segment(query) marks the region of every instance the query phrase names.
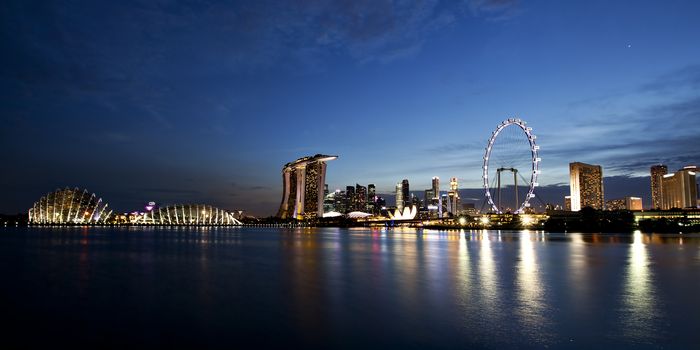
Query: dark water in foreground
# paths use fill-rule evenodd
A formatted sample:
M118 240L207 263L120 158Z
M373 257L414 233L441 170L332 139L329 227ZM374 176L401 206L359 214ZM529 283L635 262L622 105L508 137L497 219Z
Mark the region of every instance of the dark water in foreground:
M0 228L0 302L3 325L0 329L0 345L107 347L183 347L269 348L318 347L374 348L378 347L439 348L696 348L700 342L700 236L641 235L626 236L501 232L450 232L405 230L216 228L212 229Z

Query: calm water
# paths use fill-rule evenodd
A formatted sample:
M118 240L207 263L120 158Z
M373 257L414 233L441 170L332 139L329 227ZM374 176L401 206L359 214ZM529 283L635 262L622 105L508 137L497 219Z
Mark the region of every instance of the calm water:
M244 348L316 347L501 348L696 348L700 342L700 236L546 234L522 232L451 232L406 230L217 228L213 229L0 228L1 314L5 325L0 328L0 344L103 346L171 346Z

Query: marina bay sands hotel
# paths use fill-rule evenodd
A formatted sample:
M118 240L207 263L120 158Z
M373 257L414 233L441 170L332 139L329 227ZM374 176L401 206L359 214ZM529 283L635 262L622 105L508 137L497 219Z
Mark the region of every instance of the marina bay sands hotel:
M317 154L317 155L300 158L285 165L282 170L283 184L283 193L281 205L277 216L284 219L290 218L301 219L309 219L323 216L323 191L325 182L326 168L326 162L337 159L337 156Z

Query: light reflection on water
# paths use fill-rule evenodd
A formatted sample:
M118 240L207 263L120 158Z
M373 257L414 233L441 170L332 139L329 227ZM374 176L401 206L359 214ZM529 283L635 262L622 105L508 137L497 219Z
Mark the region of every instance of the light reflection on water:
M544 317L546 292L542 284L538 262L537 253L534 242L538 237L536 233L532 233L528 231L520 232L519 240L520 244L519 255L520 259L517 268L517 294L519 302L517 313L523 328L532 338L532 340L543 343L548 341L548 320Z
M658 317L656 308L657 296L653 285L652 274L649 267L650 263L647 249L648 239L637 230L633 235L633 241L629 248L629 253L625 278L625 288L622 296L623 306L622 311L623 325L623 334L628 338L636 342L648 342L658 337L654 327L654 319Z
M18 301L22 308L10 308L6 317L31 319L36 330L51 333L60 320L70 316L97 339L105 338L104 329L154 328L148 335L138 332L119 340L139 345L143 337L163 346L157 334L171 334L174 344L210 344L218 340L257 339L270 347L286 346L359 348L368 346L514 348L572 347L587 348L600 344L617 348L657 347L683 348L700 340L700 311L697 300L700 278L700 236L552 234L532 231L450 231L399 229L276 229L146 228L142 229L64 228L21 231L0 236L0 272L7 278L1 299ZM55 337L77 336L71 328L59 328ZM108 314L111 318L99 327L94 312ZM275 337L261 338L261 329L274 331ZM184 314L175 324L167 317Z

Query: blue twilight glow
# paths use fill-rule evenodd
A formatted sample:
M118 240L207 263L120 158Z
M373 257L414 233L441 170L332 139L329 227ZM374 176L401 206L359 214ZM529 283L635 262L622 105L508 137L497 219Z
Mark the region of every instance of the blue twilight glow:
M340 158L328 166L327 179L331 190L355 183L375 183L379 194L393 193L395 183L407 177L416 192L430 187L431 176L458 177L463 188L480 189L483 151L492 130L505 118L522 118L535 130L541 150L540 190L554 202L561 202L567 179L570 160L603 165L605 176L618 176L606 184L606 195L649 196L648 170L650 165L663 161L672 169L699 162L700 78L700 1L497 1L491 0L400 2L387 1L309 2L277 1L212 2L94 1L83 2L7 1L0 4L0 87L2 94L0 135L3 195L0 212L24 212L44 193L60 186L89 188L108 198L116 210L140 209L148 199L163 203L206 203L226 209L240 208L259 215L275 214L281 197L280 167L305 154L338 154Z

